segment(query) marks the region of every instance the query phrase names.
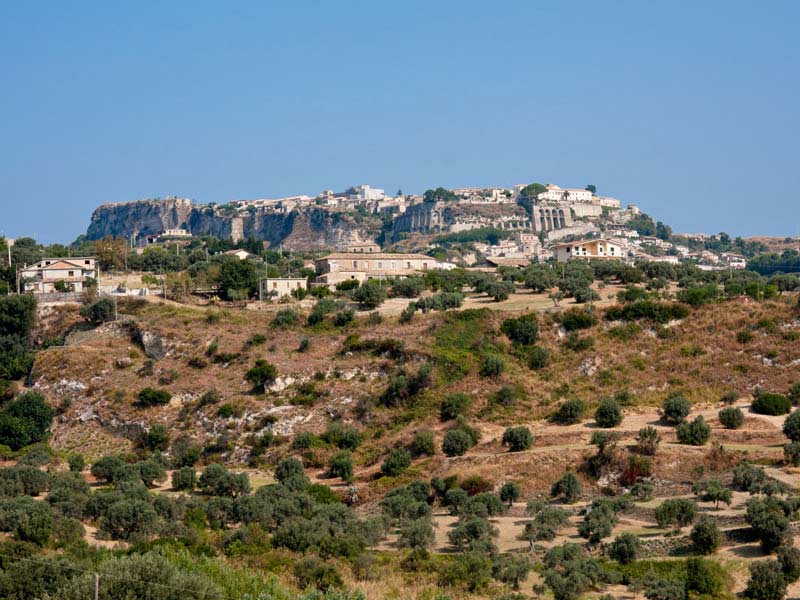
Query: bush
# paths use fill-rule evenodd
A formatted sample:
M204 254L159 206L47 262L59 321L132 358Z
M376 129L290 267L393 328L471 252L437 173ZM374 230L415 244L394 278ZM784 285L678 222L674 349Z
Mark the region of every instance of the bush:
M172 486L174 490L189 491L193 491L197 483L197 476L194 467L183 467L173 472L172 477Z
M337 312L335 315L333 321L334 326L339 327L344 327L353 322L355 316L355 312L351 309L348 309Z
M800 466L800 442L791 442L784 445L784 461L794 466Z
M665 421L675 424L681 423L686 419L691 409L691 404L687 399L679 395L672 395L666 399L662 406L662 415Z
M13 450L18 450L26 446L42 441L47 438L54 413L53 409L47 404L43 396L37 392L29 391L22 394L4 406L0 412L0 444L7 446Z
M777 549L777 557L782 571L787 582L793 583L800 579L800 550L790 545L783 545Z
M636 560L641 550L641 544L638 536L631 533L623 533L615 538L609 548L609 556L622 564L628 564Z
M728 429L738 429L744 424L744 414L739 408L731 407L727 407L719 411L718 416L721 424Z
M515 344L522 346L529 346L536 342L538 335L538 326L536 314L529 314L516 318L511 318L504 320L501 326L501 331Z
M655 517L659 527L665 528L672 524L675 524L680 527L686 526L694 520L696 513L696 505L693 501L683 498L672 498L666 500L655 509Z
M398 476L411 465L411 455L405 448L397 448L392 450L383 462L381 466L381 471L383 475L391 477Z
M308 588L312 586L323 592L325 592L333 588L341 588L344 584L341 576L335 566L322 561L314 557L311 557L302 559L295 563L293 570L294 575L297 579L298 587L302 589Z
M707 555L716 552L721 542L721 534L719 529L715 523L709 518L704 515L693 528L690 535L693 544L697 552Z
M581 337L577 332L573 332L568 335L563 343L566 348L574 352L580 352L591 349L594 345L594 340L591 336Z
M331 477L338 477L348 483L351 483L353 479L353 468L352 457L349 451L340 451L332 456L329 462L329 467L328 471Z
M786 414L790 412L792 407L791 401L784 395L773 393L766 393L762 392L755 397L751 405L751 410L757 414L770 415L774 416Z
M532 370L540 370L545 368L549 364L550 356L550 352L548 349L538 346L532 346L527 353L527 361L528 367Z
M171 399L171 394L167 391L146 387L139 391L137 395L138 402L136 403L141 407L148 407L168 404Z
M566 331L570 332L589 328L597 324L598 320L591 311L577 308L573 308L562 313L560 320L562 325Z
M711 433L711 429L702 416L697 416L693 421L681 423L676 429L676 433L679 443L697 446L703 445L709 440Z
M169 435L163 425L157 424L151 427L150 430L143 434L140 439L140 443L143 448L153 451L166 451L169 445Z
M357 301L362 309L372 310L378 307L386 300L387 296L386 290L382 284L376 280L368 280L359 286L353 293L352 299Z
M651 426L647 426L639 430L637 437L637 451L642 454L651 456L656 454L658 446L661 440L660 434L659 434L657 429Z
M77 473L82 472L85 467L85 459L83 455L79 453L71 453L68 457L68 463L70 472Z
M412 298L416 298L424 291L426 287L424 279L420 277L405 277L407 278L396 280L392 285L392 295L397 297Z
M302 462L295 458L283 458L278 464L275 470L275 478L281 483L295 477L305 477L304 467Z
M454 393L445 397L440 408L440 420L445 421L452 420L465 413L472 401L470 397L463 393Z
M299 316L296 311L290 308L284 308L277 311L270 325L273 328L279 328L290 327L296 324L299 320Z
M745 592L745 597L754 600L781 600L786 597L787 583L780 565L777 561L764 560L755 562L750 565L750 577Z
M442 445L442 450L446 456L451 457L463 455L472 447L473 443L472 439L467 432L461 429L448 430L444 437Z
M595 413L595 421L598 426L604 428L612 428L618 426L622 421L623 417L621 409L618 403L614 400L610 398L602 399Z
M262 359L255 361L255 366L248 370L245 375L246 380L254 386L254 389L260 389L265 392L270 385L272 385L277 377L277 370L275 366Z
M582 492L582 487L575 473L569 472L564 473L560 479L555 482L551 488L551 497L563 497L566 502L573 502L578 499Z
M95 325L98 325L115 319L116 307L115 302L108 298L101 298L89 305L82 307L79 314L88 322Z
M499 302L507 300L516 290L514 283L509 281L497 281L489 283L485 290L488 296L492 297L495 302Z
M331 423L328 427L326 431L321 437L324 441L341 449L355 450L360 444L362 440L362 435L360 431L354 427L345 426L339 423Z
M533 439L532 435L528 427L522 426L517 427L510 427L505 430L502 437L502 443L504 446L508 446L510 452L516 452L529 449L532 443Z
M487 378L496 378L501 375L505 368L505 364L501 357L494 354L487 354L482 357L479 369L479 376Z
M790 414L784 421L783 430L784 435L793 442L800 442L800 409Z
M414 456L418 456L425 455L432 456L436 453L433 432L429 430L420 430L415 433L409 448L411 452Z
M34 360L34 353L29 349L29 344L23 336L14 334L15 335L0 335L0 380L15 380L26 376L31 370Z
M576 398L568 400L562 404L551 418L552 421L558 424L565 425L577 424L581 419L585 410L585 403L581 400Z

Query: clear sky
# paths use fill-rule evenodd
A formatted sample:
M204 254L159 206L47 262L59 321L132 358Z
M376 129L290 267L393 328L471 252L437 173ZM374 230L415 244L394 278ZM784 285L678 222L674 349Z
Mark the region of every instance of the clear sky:
M199 202L315 193L361 183L411 193L437 186L510 185L535 181L583 188L588 183L673 225L676 231L727 231L733 234L799 235L798 99L800 95L800 1L608 2L482 1L434 2L210 2L86 2L2 2L0 12L0 230L11 237L35 234L41 241L70 241L87 228L92 210L100 203L170 195L187 196Z

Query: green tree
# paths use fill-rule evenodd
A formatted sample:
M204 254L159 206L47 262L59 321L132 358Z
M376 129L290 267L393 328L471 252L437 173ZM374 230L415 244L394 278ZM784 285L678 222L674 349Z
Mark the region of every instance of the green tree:
M95 325L99 325L106 322L114 320L116 315L116 306L114 300L107 298L101 298L88 305L81 308L80 315L89 323Z
M710 437L711 432L711 428L705 421L701 414L692 421L680 423L676 429L676 433L679 443L697 446L704 445Z
M518 484L513 481L508 481L500 488L500 499L503 501L508 503L509 509L513 504L513 502L519 498L521 494L521 491Z
M551 489L551 497L563 497L565 501L570 503L576 501L582 493L582 487L577 477L574 473L567 471L553 485Z
M782 600L786 595L787 583L780 565L777 561L768 560L755 562L750 565L750 577L745 592L745 596L752 600Z
M368 280L358 287L353 293L353 299L359 303L360 308L367 310L373 310L382 304L387 299L387 293L385 287L377 280Z
M690 535L693 544L697 551L702 554L713 554L718 548L721 541L721 534L716 524L707 516L703 516L693 528Z
M442 445L442 452L449 457L460 456L467 452L473 445L472 440L468 433L460 429L454 429L446 432Z
M353 469L352 456L349 451L340 451L332 456L329 463L329 474L333 477L338 477L348 483L351 483L353 479Z
M533 439L530 429L524 426L517 427L510 427L505 430L502 437L502 443L504 446L508 446L510 452L516 452L526 450L531 446Z
M691 405L687 399L679 395L673 395L666 399L662 406L662 414L665 421L675 424L678 424L684 421L688 415L691 409Z
M533 344L537 341L538 335L538 324L536 315L532 313L515 318L511 318L504 320L501 326L501 330L512 342L521 346L528 346Z
M392 450L381 465L381 471L384 476L394 477L399 475L407 468L411 465L411 456L407 449L401 448L397 448Z
M623 418L622 411L618 403L613 398L603 398L600 402L595 414L595 421L599 427L608 428L612 428L617 426L621 423Z
M255 389L266 392L267 388L273 384L277 377L277 369L267 361L262 359L258 359L253 367L246 372L245 376L246 380L252 384Z
M784 420L783 431L784 435L792 441L795 442L800 442L800 411L795 410Z
M258 286L258 276L256 267L250 260L240 260L236 258L228 258L221 263L219 268L218 285L219 290L223 297L229 300L237 300L251 297L256 293Z
M609 547L609 556L622 564L627 564L632 562L637 559L641 549L641 543L638 536L634 534L625 532L616 537Z
M719 410L718 417L721 424L728 429L738 429L744 424L744 415L740 409L735 407L727 407Z

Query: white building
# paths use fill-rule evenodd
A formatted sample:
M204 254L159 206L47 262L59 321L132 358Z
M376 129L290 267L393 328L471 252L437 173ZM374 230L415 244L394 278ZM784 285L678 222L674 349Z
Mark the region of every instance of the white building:
M353 201L375 201L383 199L385 196L385 189L371 188L369 185L363 184L353 188L354 192L348 195L349 199Z
M592 192L584 189L568 188L561 188L553 183L546 186L547 191L540 193L537 198L541 201L546 201L579 202L592 203Z
M85 290L86 279L99 280L99 271L95 257L77 257L73 258L45 258L34 265L23 269L20 273L22 291L37 294L72 291L79 292Z
M571 259L613 259L622 260L626 259L624 247L619 243L606 239L601 238L595 239L563 243L552 246L551 249L555 255L558 262L565 262Z
M295 289L307 289L307 280L304 278L266 278L260 280L260 290L259 297L263 299L271 297L281 297L290 296Z

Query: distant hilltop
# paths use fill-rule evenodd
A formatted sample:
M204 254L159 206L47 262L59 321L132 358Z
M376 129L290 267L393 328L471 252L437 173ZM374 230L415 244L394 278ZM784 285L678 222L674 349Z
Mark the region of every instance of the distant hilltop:
M236 200L221 204L195 204L188 198L171 197L102 204L93 212L87 234L89 241L108 236L127 239L140 245L149 237L172 231L184 231L191 235L211 235L236 241L246 238L261 239L269 245L304 250L343 247L374 241L380 237L386 240L413 233L426 234L454 233L488 227L542 233L551 240L571 235L581 235L597 231L599 222L622 223L640 213L634 205L623 211L619 199L597 195L594 185L579 189L534 183L511 187L432 189L422 195L386 194L384 190L363 184L338 193L328 189L313 197L304 195L273 199Z

